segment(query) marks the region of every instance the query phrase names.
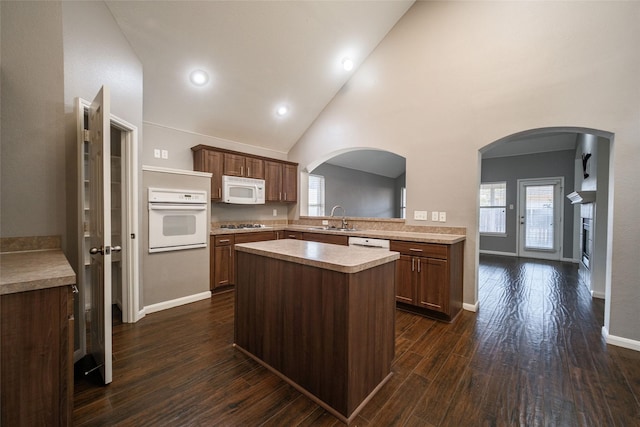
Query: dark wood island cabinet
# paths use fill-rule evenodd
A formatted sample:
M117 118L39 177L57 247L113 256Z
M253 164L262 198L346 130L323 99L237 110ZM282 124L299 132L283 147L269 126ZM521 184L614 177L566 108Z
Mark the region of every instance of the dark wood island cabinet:
M347 424L390 377L395 348L395 260L399 257L397 253L290 239L236 245L237 280L236 287L234 346L269 369Z

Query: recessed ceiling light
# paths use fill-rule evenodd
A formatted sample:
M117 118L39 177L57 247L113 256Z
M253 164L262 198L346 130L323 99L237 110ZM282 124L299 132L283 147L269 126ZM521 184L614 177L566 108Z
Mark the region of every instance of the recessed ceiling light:
M284 106L280 106L276 111L276 114L279 116L283 116L287 114L289 110L288 111L288 107Z
M190 80L194 85L199 86L203 86L208 82L209 78L208 74L204 71L200 70L194 70L190 75Z
M342 63L344 70L349 71L353 69L354 65L353 61L350 58L346 57L342 60Z

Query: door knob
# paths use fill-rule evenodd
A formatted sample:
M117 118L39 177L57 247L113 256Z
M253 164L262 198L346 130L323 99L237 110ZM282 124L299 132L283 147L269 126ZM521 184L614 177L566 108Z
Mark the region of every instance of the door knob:
M89 252L91 255L102 254L104 253L102 248L92 247L94 248L90 248Z
M122 250L121 246L117 245L118 246L112 246L111 248L112 252L120 252Z

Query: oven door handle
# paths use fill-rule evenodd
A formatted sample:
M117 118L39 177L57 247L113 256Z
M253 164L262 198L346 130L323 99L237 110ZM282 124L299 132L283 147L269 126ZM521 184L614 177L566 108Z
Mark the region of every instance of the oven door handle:
M206 204L182 204L178 205L174 204L167 204L149 203L149 210L162 210L185 211L199 211L206 210L207 208Z

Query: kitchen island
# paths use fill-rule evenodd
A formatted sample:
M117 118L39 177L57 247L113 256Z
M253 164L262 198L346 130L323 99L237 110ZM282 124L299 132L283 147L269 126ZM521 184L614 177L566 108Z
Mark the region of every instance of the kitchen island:
M275 373L347 424L390 377L395 345L395 263L400 254L388 250L351 247L314 242L287 239L235 245L237 281L236 288L234 346Z

